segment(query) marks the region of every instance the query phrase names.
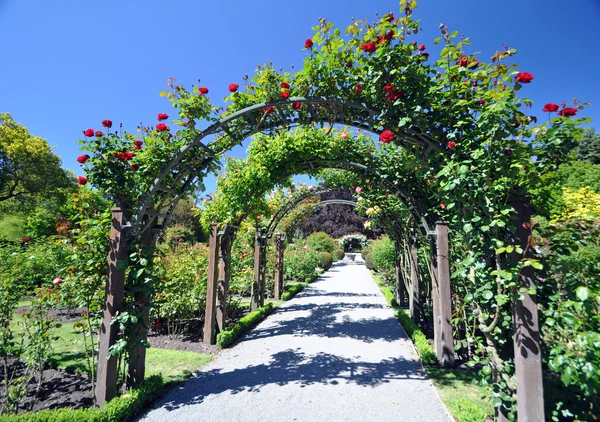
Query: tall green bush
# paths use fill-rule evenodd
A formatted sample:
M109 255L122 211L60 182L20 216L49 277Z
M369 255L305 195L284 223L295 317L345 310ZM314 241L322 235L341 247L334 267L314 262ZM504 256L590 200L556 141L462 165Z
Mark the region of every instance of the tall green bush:
M310 248L316 251L321 252L327 252L333 254L337 246L337 242L330 236L324 232L316 232L309 235L306 239L306 245Z
M319 252L319 264L318 262L319 267L324 269L326 271L331 268L333 261L332 256L330 253L326 252Z

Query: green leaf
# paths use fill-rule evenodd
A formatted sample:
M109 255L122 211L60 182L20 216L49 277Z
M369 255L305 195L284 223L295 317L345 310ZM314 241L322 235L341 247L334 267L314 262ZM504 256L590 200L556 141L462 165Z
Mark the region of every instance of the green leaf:
M588 299L589 297L589 292L588 288L584 286L581 286L576 289L576 294L578 298L582 301L584 301Z
M464 233L469 233L471 232L473 228L471 224L470 223L466 223L465 225L464 223L463 230L466 232Z
M489 300L494 296L492 292L488 290L487 290L482 293L482 297L486 300Z
M439 37L438 37L434 39L434 44L436 44L436 45L440 42L441 38Z

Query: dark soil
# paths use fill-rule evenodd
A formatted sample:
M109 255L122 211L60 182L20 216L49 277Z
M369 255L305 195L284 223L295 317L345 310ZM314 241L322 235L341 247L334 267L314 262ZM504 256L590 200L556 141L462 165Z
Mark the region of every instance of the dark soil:
M151 347L166 349L191 351L192 352L210 354L216 354L219 349L215 346L203 344L203 335L204 321L200 319L194 319L186 322L185 325L181 325L183 333L173 334L169 335L166 324L159 324L151 329L148 335L148 340Z
M48 315L50 318L54 318L58 320L62 323L69 323L77 321L81 318L84 313L83 309L68 310L62 309L56 309L52 308L48 310ZM21 307L16 310L18 314L22 315L30 310L30 307Z
M69 373L61 370L47 369L44 373L40 393L38 398L34 400L36 386L39 378L34 377L27 386L28 394L21 402L19 408L19 413L31 411L39 411L44 409L63 408L71 408L76 409L89 407L93 405L93 398L91 390L91 384L86 376ZM3 374L0 374L0 408L4 405L6 394L4 383ZM13 361L12 365L16 365L16 372L15 379L25 374L25 365L19 361ZM35 404L31 407L32 402Z

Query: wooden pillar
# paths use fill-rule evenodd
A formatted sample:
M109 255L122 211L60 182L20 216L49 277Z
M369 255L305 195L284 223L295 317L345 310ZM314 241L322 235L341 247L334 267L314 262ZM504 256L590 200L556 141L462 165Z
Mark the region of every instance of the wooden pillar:
M284 245L284 240L282 234L277 233L275 238L276 254L275 270L274 279L274 300L281 300L281 297L284 291Z
M230 274L231 250L234 238L234 232L225 229L224 233L220 240L219 274L218 279L216 318L217 327L219 331L224 331L227 318L227 297Z
M431 265L430 269L432 282L431 286L432 290L431 294L432 300L433 315L434 347L433 346L438 362L441 362L443 353L442 353L441 330L440 305L439 285L438 274L438 253L436 236L429 236L430 248Z
M451 321L452 317L450 275L448 233L448 228L446 223L442 221L436 222L437 252L437 274L438 290L439 324L439 338L441 350L441 357L437 356L440 362L443 367L453 367L455 363L455 358L453 336L452 326Z
M545 421L544 411L541 352L537 303L535 294L530 294L528 289L536 289L533 266L522 267L513 296L517 298L513 305L514 354L515 372L517 387L517 396L518 418L519 422ZM515 210L515 222L516 230L513 235L512 244L520 246L524 253L520 254L514 252L511 257L514 263L524 258L531 258L534 254L533 247L530 243L531 229L531 212L528 198L521 197L511 199L511 204ZM523 296L523 300L518 300L518 294Z
M207 298L206 303L205 323L203 340L204 344L216 344L216 304L217 284L219 260L219 244L218 225L216 221L212 221L210 225L209 253L208 268Z
M263 237L261 237L260 248L261 246L260 252L260 256L259 287L260 297L259 295L260 303L260 307L263 307L265 303L266 289L266 285L265 281L266 275L266 243L266 239Z
M411 247L409 260L411 265L411 276L409 298L410 301L409 306L410 315L414 322L418 325L420 325L419 281L418 270L418 265L417 248L416 243Z
M396 291L396 300L399 306L404 306L406 301L407 293L403 275L402 270L402 266L400 258L401 248L400 250L399 240L395 240L395 269Z
M125 222L125 211L121 208L112 208L112 222L109 240L108 269L108 275L105 288L105 296L102 323L100 328L99 341L98 345L99 349L97 365L97 377L95 389L96 404L101 407L108 401L116 395L117 370L117 356L109 356L109 348L115 344L119 330L118 324L110 324L111 320L122 307L124 296L124 287L128 255L128 229L124 228Z
M261 292L261 279L262 245L262 235L259 228L257 230L255 238L254 263L254 276L252 289L251 302L251 311L258 309L261 305L261 298L260 300Z

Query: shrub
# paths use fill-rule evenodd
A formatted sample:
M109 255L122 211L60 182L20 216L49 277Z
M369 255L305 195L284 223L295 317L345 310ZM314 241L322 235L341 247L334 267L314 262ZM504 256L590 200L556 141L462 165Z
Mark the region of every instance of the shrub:
M160 375L154 375L149 377L136 389L130 390L108 402L103 409L96 408L78 409L65 409L43 410L38 413L9 416L0 416L0 422L118 422L130 420L161 396L164 390L165 385Z
M326 252L320 252L319 255L319 264L318 262L319 267L325 269L323 270L327 270L331 268L333 261L332 256L330 253Z
M366 267L370 270L374 270L376 268L373 259L373 257L371 253L367 253L363 258L365 262Z
M287 249L284 256L284 275L287 280L294 280L303 282L313 274L319 263L319 254L316 252L304 246L294 245L290 245Z
M345 258L345 253L343 249L336 249L333 254L337 261L338 260L343 260L344 256Z
M298 283L294 284L286 285L285 290L285 291L282 296L282 301L287 301L293 298L294 296L305 288L306 284L302 283Z
M306 245L310 248L319 252L327 252L331 254L337 249L337 244L335 240L325 232L316 232L309 235L306 239Z
M372 242L371 247L371 253L372 261L378 271L385 271L389 272L393 270L395 266L395 249L393 241L387 236L384 236Z
M241 337L271 313L272 313L275 308L271 302L269 302L264 306L250 313L242 318L231 328L225 331L220 332L217 336L216 343L218 347L225 348L236 342Z

